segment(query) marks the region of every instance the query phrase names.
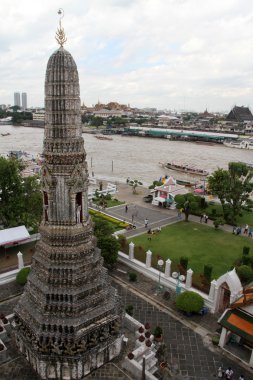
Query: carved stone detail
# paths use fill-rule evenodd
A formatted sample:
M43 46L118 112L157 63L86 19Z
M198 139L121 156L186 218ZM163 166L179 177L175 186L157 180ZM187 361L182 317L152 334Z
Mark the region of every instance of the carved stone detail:
M88 178L86 156L81 131L80 105L78 72L72 56L61 47L50 58L47 67L45 89L46 96L45 103L46 112L45 116L44 155L45 161L43 165L41 179L43 195L43 217L40 229L41 238L37 244L28 281L23 295L15 310L15 316L13 324L17 345L43 379L51 378L62 379L64 370L73 379L78 379L119 354L121 345L120 325L122 318L122 310L117 292L110 286L107 271L103 266L103 260L96 245L96 239L93 234L93 224L88 214L87 199Z

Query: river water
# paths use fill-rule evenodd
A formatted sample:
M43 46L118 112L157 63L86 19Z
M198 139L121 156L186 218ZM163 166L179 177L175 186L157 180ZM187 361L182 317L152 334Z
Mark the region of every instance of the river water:
M165 139L123 136L119 135L113 136L113 140L98 140L91 134L83 134L87 156L89 173L94 172L95 176L101 179L117 182L125 182L127 177L140 180L146 185L166 174L170 174L179 179L195 180L192 176L162 168L159 162L173 162L181 164L185 163L211 172L219 167L227 169L228 162L233 161L241 161L249 163L253 163L253 150L246 150L226 147L219 144L210 145L199 143L179 141L172 141ZM0 124L0 154L5 154L12 150L21 150L35 155L42 152L44 129L40 128L5 126ZM1 133L11 133L7 136L2 136Z

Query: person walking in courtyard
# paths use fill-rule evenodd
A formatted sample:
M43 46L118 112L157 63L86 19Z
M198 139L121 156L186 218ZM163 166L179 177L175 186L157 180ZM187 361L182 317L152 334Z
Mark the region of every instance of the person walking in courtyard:
M222 368L223 367L219 367L217 371L217 377L219 378L223 378L224 372Z
M249 227L248 237L251 237L252 239L252 229L253 228Z
M248 224L246 224L244 230L244 234L247 235L248 235L248 232L249 228Z
M146 217L144 223L145 224L145 228L149 227L148 226L148 219Z
M125 205L125 210L126 214L128 211L128 207L129 206Z
M203 213L202 215L201 213L200 220L200 222L201 224L204 217Z
M233 371L230 366L225 372L225 378L230 380L231 379L232 379L234 371L233 373Z
M207 225L208 221L208 215L205 215L204 223L205 222Z

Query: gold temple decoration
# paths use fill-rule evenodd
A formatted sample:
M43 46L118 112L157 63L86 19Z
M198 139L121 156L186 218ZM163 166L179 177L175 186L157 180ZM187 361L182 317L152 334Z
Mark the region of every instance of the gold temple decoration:
M61 7L58 11L58 15L60 16L59 25L59 26L56 32L56 37L55 37L57 42L58 42L61 47L63 47L64 43L68 40L67 39L65 35L64 29L61 24L61 20L64 16L64 12L62 8Z

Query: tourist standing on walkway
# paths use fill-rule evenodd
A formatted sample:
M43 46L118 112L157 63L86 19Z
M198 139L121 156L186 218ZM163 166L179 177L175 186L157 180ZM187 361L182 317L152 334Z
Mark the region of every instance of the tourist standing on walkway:
M244 230L244 234L247 235L248 235L248 232L249 228L248 224L246 224Z
M253 228L249 227L248 237L251 237L252 239L252 229Z
M227 376L224 378L228 379L232 379L234 371L233 373L233 371L230 366L225 372L225 376Z
M148 226L148 219L146 218L144 222L145 224L145 228L149 227Z
M222 368L223 367L219 367L217 371L217 377L219 378L223 378L224 372Z
M126 214L128 210L128 206L126 205L125 205L125 210Z

